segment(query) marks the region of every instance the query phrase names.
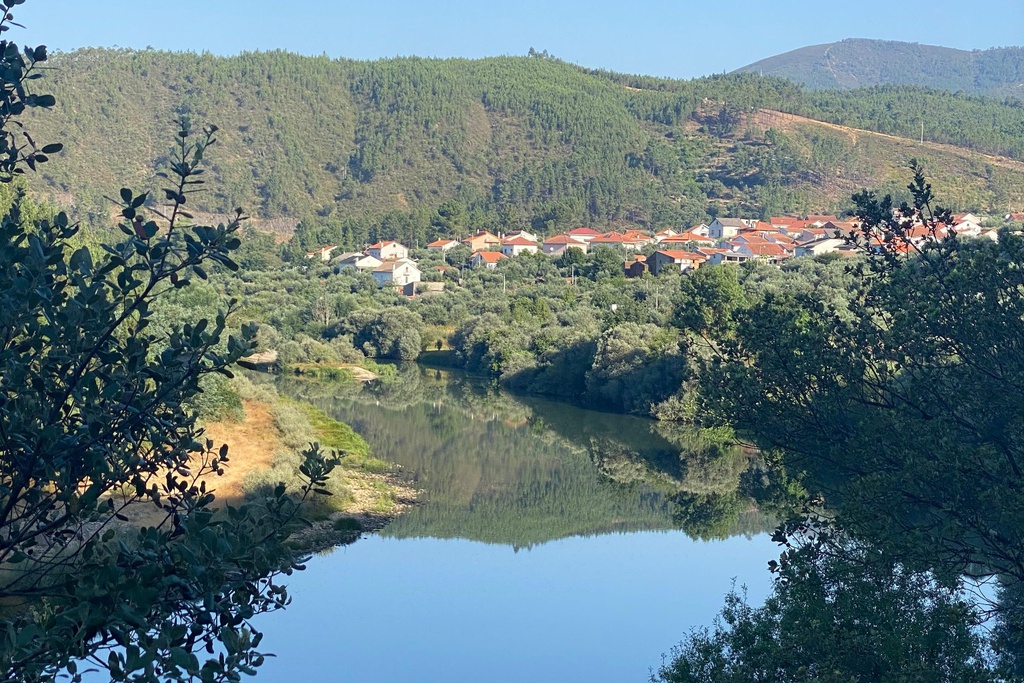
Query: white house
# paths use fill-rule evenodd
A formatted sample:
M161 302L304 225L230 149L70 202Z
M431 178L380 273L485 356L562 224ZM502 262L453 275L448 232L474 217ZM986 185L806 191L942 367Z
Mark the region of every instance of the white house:
M525 230L515 230L511 231L504 236L507 239L517 237L522 237L533 242L537 242L537 235L533 233L529 232Z
M795 256L811 256L838 251L844 247L848 246L846 240L840 238L826 237L806 242L797 246L794 252Z
M482 266L493 271L499 262L507 258L503 253L492 251L477 251L470 257L470 265L474 268Z
M306 253L305 257L308 259L314 259L319 258L322 262L327 262L331 260L331 253L338 247L334 246L325 246L313 252Z
M408 249L400 243L393 241L381 241L368 247L366 251L367 254L382 261L402 259L408 258Z
M716 240L729 239L736 236L740 232L749 228L748 223L741 219L735 218L716 218L708 227L708 236Z
M575 239L588 243L593 239L603 234L589 227L579 227L568 231L564 234Z
M584 253L588 252L588 244L582 241L564 234L551 237L543 242L541 249L544 254L557 256L562 254L568 249L573 248L578 249Z
M372 271L372 275L380 287L391 285L402 287L421 280L421 273L416 264L408 259L399 259L384 262Z
M538 247L536 241L530 240L522 236L516 236L502 240L501 251L505 256L514 257L524 252L537 253Z
M339 272L346 268L353 268L360 271L372 270L381 265L382 261L374 257L359 252L342 254L337 262L336 269Z
M428 251L444 253L445 252L460 245L460 242L456 240L446 239L440 239L428 244L427 247Z

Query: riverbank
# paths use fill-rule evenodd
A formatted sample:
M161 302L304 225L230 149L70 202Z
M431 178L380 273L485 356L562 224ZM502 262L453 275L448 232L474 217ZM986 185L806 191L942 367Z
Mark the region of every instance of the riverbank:
M306 504L306 516L314 525L295 534L294 540L305 549L314 550L353 541L362 533L379 530L416 503L417 493L398 478L399 467L373 456L367 444L351 427L334 419L316 407L279 396L274 388L240 379L236 384L243 401L243 419L212 422L205 425L206 436L216 443L228 445L229 462L222 476L211 474L207 479L207 487L217 495L216 505L236 503L282 481L292 489L297 489L300 483L297 471L302 451L314 442L326 450L338 452L341 462L332 474L327 486L332 496L318 496Z

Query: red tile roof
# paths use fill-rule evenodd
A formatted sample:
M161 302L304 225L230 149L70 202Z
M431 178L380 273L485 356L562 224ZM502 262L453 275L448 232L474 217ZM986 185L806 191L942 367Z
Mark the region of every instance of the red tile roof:
M502 245L517 246L537 246L537 242L518 235L514 237L502 240Z
M485 251L478 251L473 254L471 258L481 257L479 258L487 263L495 263L503 259L507 258L505 255L499 252Z
M694 262L705 261L709 258L703 254L698 252L694 252L678 250L660 250L654 253L664 254L675 260L689 260Z
M544 244L558 244L577 245L584 246L586 243L567 234L562 234L560 235L556 235L545 240L544 239Z

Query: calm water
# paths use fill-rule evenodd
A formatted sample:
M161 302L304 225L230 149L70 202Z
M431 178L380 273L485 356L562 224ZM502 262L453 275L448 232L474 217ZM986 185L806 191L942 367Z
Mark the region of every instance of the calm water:
M310 401L357 428L379 455L399 463L427 500L382 532L315 558L288 582L294 603L286 610L261 618L265 648L278 655L261 668L258 681L642 681L690 628L711 623L733 581L748 588L751 601L760 602L768 590L767 562L778 554L764 531L772 525L735 493L738 477L758 464L750 454L705 443L699 436L640 419L586 411L556 403L516 398L459 375L412 367L402 369L402 381L389 386L340 389L335 385L304 382L281 382L280 391Z

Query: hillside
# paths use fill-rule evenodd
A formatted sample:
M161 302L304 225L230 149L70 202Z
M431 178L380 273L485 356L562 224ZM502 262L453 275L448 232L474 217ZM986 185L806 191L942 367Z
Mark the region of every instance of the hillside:
M736 71L783 77L815 90L836 88L847 89L886 85L913 85L978 95L1024 98L1024 47L1010 47L971 51L913 43L863 39L848 39L839 42L809 46L764 59Z
M470 225L504 229L528 225L543 233L572 224L661 226L693 224L713 213L739 214L842 210L852 188L905 185L904 166L912 156L922 157L933 171L937 187L959 182L958 208L1001 211L1024 203L1021 168L982 154L1024 159L1024 109L995 101L917 88L884 88L835 93L809 93L782 79L740 75L681 81L591 71L548 58L509 57L474 60L399 59L361 62L271 52L226 57L131 50L85 50L56 56L43 84L57 96L58 107L26 117L36 140L65 142L65 151L30 179L34 188L78 209L79 215L106 224L112 207L104 198L123 186L150 187L171 143L174 117L183 114L220 127L218 148L212 152L209 192L194 198L194 210L221 214L238 205L284 230L300 221L354 245L383 233L418 243L431 235L464 233ZM918 144L852 145L826 127L790 126L785 131L759 125L756 113L764 109L905 138L917 137L921 111L929 112L926 140L960 146L956 153Z

